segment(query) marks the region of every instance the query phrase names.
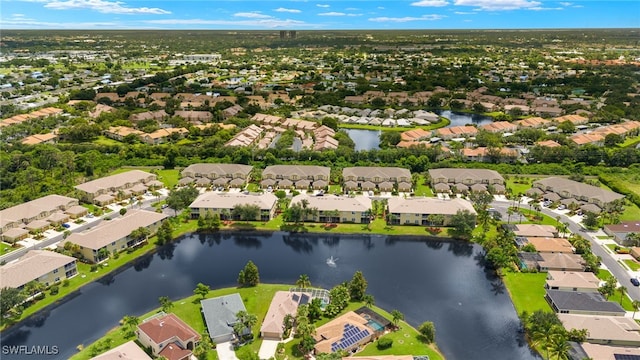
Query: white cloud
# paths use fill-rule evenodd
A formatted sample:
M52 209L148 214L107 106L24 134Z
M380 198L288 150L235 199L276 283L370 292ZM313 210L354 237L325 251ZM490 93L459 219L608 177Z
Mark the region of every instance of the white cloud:
M51 22L37 21L32 19L20 18L14 19L2 19L1 21L5 29L103 29L126 28L131 28L131 26L125 26L118 22Z
M120 1L94 0L53 0L45 4L44 7L57 10L88 9L103 13L118 14L169 14L172 12L159 8L137 7L139 8L131 7L127 7L125 3Z
M286 19L269 18L271 19L233 20L215 20L193 19L173 19L151 20L144 21L144 23L156 25L207 25L230 26L249 27L266 28L291 27L296 26L300 27L310 25L302 21Z
M572 3L570 2L560 2L559 4L565 7L568 7L572 5Z
M449 5L448 1L444 0L420 0L415 2L411 3L412 6L427 7L441 7Z
M233 16L238 17L250 18L255 19L267 19L272 18L272 16L266 15L259 12L238 12L233 15Z
M424 15L420 17L384 17L370 18L367 20L374 22L385 22L400 23L416 21L430 21L439 20L447 16L436 14L430 15Z
M537 1L531 0L454 0L454 4L458 6L469 6L476 7L480 10L489 11L496 11L509 10L526 9L531 8L540 7L541 3Z
M325 8L329 8L331 6L327 4L316 4L317 7Z
M454 14L461 15L474 15L478 13L474 12L469 12L455 11Z
M279 12L296 13L301 13L301 10L296 9L292 9L280 7L280 8L274 10L275 12Z
M322 16L345 16L348 14L341 12L327 12L325 13L320 13L317 15Z
M552 8L538 7L530 7L532 8L528 8L528 10L537 11L541 11L558 10L563 10L563 8L561 7Z
M386 9L385 8L381 6L378 6L377 9L382 10Z

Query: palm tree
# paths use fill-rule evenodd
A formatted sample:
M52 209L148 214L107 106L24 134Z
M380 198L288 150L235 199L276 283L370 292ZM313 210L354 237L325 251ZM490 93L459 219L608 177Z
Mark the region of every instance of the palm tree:
M311 282L309 276L306 274L301 274L296 282L296 286L300 288L308 288L311 286Z
M392 320L392 321L397 328L398 324L401 320L404 320L404 315L398 310L394 310L391 312Z
M626 295L628 291L628 290L625 286L621 286L617 288L618 292L621 294L620 300L621 305L623 300L624 295Z
M375 301L373 295L369 294L365 294L363 297L363 300L366 306L370 308L375 304Z
M571 347L564 337L565 336L556 336L551 339L551 343L547 345L547 352L549 352L549 348L552 355L554 355L556 359L561 360L569 360L569 351Z
M173 307L174 304L173 303L167 296L162 296L158 299L161 306L162 311L166 313L170 311Z
M512 210L514 209L510 207L508 208L507 209L507 224L511 223L511 215L515 214L514 210Z
M133 334L140 321L138 317L134 316L125 315L122 320L123 327L124 326L126 326L129 330L129 334Z
M632 318L635 318L635 315L638 310L640 310L640 301L636 300L634 300L631 305L632 305L634 311L633 314Z

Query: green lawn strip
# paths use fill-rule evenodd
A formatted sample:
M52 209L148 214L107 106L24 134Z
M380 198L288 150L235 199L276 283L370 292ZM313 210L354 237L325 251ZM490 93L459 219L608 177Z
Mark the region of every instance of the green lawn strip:
M615 248L618 247L619 249L619 245L615 244L605 244L606 247L610 249L613 253L617 253L616 252Z
M13 247L9 244L2 242L0 242L0 254L5 254L18 249L20 246Z
M156 172L158 175L158 180L162 182L167 188L171 189L178 183L179 177L180 175L178 170L176 169L163 169L161 170L157 170Z
M251 192L259 192L261 190L259 184L253 183L248 183L246 189L247 190Z
M239 293L243 301L248 313L256 315L258 319L258 323L254 326L253 331L256 341L242 348L247 348L257 353L262 341L258 336L260 327L265 316L271 301L276 291L287 290L292 287L291 285L273 284L261 284L255 287L245 288L225 288L213 290L206 297L211 298L235 293ZM203 318L201 314L200 297L194 295L183 299L174 300L174 305L171 311L196 331L201 334L205 333L206 327ZM75 355L71 359L81 360L90 358L90 348L96 344L101 343L109 342L112 348L135 338L125 338L121 325L109 331L105 336L104 336ZM128 314L131 316L138 316L141 321L161 310L157 308L145 314Z
M506 188L511 189L511 193L515 196L519 194L525 194L527 190L531 189L531 181L526 179L527 183L516 183L516 181L520 182L524 180L521 178L516 179L515 180L513 176L511 176L505 181L506 185Z
M426 130L432 130L448 126L450 124L450 120L440 117L440 121L434 124L424 126L402 127L391 127L375 125L359 124L343 123L339 123L339 128L346 129L356 129L378 131L392 131L401 132L418 129L420 128Z
M555 226L559 223L556 219L541 212L539 213L534 210L530 210L524 207L520 207L520 211L525 215L523 218L523 223L531 223ZM536 217L542 217L542 220L529 221L529 220L526 216ZM514 214L511 218L516 218L519 222L520 215Z
M632 203L628 203L624 205L624 210L620 217L620 221L637 221L640 217L640 208L636 205Z
M342 186L340 185L329 185L328 192L328 193L333 194L342 194Z
M617 144L617 146L622 148L634 146L633 147L639 143L640 143L640 136L630 136L626 138L623 143Z
M432 191L429 183L425 183L425 177L421 175L419 175L417 184L415 185L414 194L417 196L422 196L431 197L435 196Z
M614 276L608 270L604 269L598 269L598 273L595 275L601 280L605 281Z
M510 295L515 308L519 315L524 311L531 313L537 310L552 311L552 309L544 298L545 294L544 286L547 274L545 273L526 273L506 272L503 276L503 281Z
M100 135L97 139L93 140L93 143L99 145L105 145L109 146L116 145L122 145L123 143L113 139L105 137L106 136Z
M626 259L622 261L633 271L637 271L640 270L640 263L638 263L638 261L631 259Z
M376 342L370 343L360 352L355 356L364 356L399 355L428 355L431 360L445 359L444 358L435 345L429 345L422 342L417 338L418 334L417 330L412 327L404 321L398 325L402 328L398 331L381 336L384 337L391 337L394 341L392 347L388 349L382 350L377 349ZM301 359L303 358L296 349L301 339L296 338L285 344L285 355L290 358ZM364 302L352 302L337 316L339 316L349 311L353 311L363 306ZM390 313L378 307L374 306L372 309L389 320L392 320ZM317 328L329 322L333 319L323 317L314 323L315 327ZM397 341L403 339L403 344Z

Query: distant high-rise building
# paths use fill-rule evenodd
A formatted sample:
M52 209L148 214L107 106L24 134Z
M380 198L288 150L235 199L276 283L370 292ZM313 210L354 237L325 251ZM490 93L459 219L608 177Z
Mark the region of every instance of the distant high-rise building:
M281 40L290 39L295 39L297 35L296 31L291 31L281 30L280 33L280 38Z

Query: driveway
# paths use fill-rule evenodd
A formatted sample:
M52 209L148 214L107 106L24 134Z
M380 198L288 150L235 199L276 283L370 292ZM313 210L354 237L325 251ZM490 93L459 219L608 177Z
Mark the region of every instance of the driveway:
M269 359L275 356L275 355L279 341L275 340L263 340L263 341L258 354L260 359Z
M233 346L231 342L227 342L223 343L217 344L216 348L219 360L238 360L235 353L233 349Z

